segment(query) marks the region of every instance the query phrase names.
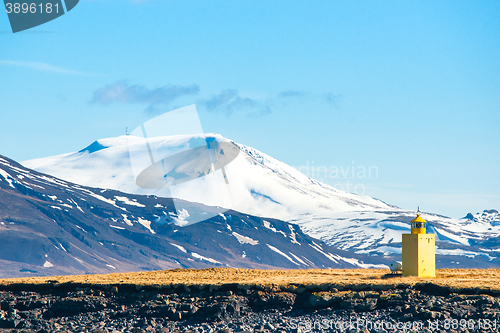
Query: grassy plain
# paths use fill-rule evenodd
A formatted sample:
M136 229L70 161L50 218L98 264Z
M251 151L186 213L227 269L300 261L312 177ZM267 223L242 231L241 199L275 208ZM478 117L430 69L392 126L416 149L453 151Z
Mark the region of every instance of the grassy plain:
M252 286L284 287L301 285L310 286L333 285L346 288L355 287L366 287L411 286L415 284L427 282L456 290L467 288L490 291L500 294L500 269L438 269L435 278L403 277L396 275L390 275L387 269L354 269L264 270L225 268L212 268L210 269L180 269L146 272L64 276L38 277L7 279L0 279L0 285L25 284L53 284L70 283L92 285L117 285L124 284L128 285L166 287L174 285L214 285L235 284Z

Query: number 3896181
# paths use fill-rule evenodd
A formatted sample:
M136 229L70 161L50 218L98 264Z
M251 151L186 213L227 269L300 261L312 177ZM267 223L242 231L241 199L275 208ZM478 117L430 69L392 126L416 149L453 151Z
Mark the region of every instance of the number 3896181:
M25 14L30 13L34 14L35 13L47 13L49 14L53 12L58 13L59 8L59 4L57 3L54 4L50 3L43 4L43 3L38 4L34 3L6 3L6 10L8 14L14 13L16 14L21 13Z

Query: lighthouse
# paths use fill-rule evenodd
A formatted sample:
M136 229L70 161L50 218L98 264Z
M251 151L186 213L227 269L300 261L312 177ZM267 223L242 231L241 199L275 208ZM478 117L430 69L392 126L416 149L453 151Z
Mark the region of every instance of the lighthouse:
M435 234L426 234L426 226L427 222L420 215L419 209L417 212L417 217L411 221L411 234L402 234L402 275L405 276L431 277L435 277Z

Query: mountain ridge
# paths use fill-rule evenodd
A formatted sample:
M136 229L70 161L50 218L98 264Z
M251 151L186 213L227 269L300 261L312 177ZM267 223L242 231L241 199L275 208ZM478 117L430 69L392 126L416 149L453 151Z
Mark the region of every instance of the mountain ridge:
M302 233L298 226L270 218L262 218L220 208L185 202L188 211L177 212L171 199L147 195L133 195L113 190L87 187L62 180L28 169L6 157L0 156L0 245L0 266L3 277L29 276L34 274L49 275L120 272L177 268L237 267L246 268L320 268L386 267L380 260L335 249ZM182 224L192 216L209 213L213 216L202 222L190 225Z

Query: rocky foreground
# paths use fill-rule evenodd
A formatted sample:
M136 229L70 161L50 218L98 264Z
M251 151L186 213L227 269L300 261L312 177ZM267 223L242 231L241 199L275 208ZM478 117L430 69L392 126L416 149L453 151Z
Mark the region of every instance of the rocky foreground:
M74 283L58 283L55 281L43 284L20 284L0 285L0 331L5 332L249 332L305 332L309 331L344 332L500 332L500 295L499 291L474 288L457 290L426 282L409 285L376 285L364 284L348 287L331 284L252 285L244 284L202 285L185 285L181 284L158 286L124 285L89 285Z

